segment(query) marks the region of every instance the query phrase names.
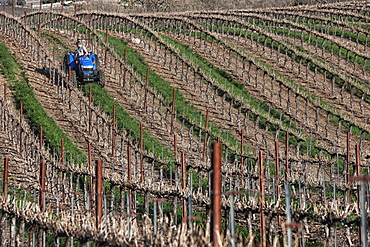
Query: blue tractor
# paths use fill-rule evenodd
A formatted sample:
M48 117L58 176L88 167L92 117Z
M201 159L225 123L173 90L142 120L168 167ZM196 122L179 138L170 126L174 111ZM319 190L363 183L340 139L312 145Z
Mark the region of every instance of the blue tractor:
M69 70L69 66L72 68L70 69L76 72L71 74L73 82L77 81L82 84L88 82L97 82L102 88L105 84L105 80L104 71L100 69L98 56L92 53L88 53L88 55L84 56L78 56L74 53L70 52L64 56L64 61L65 71L68 72Z

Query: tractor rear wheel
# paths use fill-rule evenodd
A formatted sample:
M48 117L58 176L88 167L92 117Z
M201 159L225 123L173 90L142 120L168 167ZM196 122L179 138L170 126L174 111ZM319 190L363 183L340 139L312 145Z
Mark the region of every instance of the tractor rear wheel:
M103 70L100 70L99 72L98 81L98 85L100 85L102 87L106 86L105 85L105 75Z

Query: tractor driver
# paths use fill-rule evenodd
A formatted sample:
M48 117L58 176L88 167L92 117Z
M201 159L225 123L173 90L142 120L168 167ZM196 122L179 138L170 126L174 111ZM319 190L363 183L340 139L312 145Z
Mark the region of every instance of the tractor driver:
M77 49L75 53L77 57L87 56L88 54L88 52L85 46L80 43L82 42L78 41L76 42L77 48Z

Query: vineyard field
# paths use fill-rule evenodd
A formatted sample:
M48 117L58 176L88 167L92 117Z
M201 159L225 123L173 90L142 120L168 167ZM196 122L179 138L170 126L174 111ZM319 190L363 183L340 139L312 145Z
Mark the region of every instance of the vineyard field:
M0 179L0 246L302 246L369 246L370 178L370 0L289 7L227 10L125 14L117 12L88 11L66 8L19 10L0 8ZM105 85L78 82L74 71L63 63L65 54L76 51L76 40L82 40L88 51L98 55L98 67L104 71Z

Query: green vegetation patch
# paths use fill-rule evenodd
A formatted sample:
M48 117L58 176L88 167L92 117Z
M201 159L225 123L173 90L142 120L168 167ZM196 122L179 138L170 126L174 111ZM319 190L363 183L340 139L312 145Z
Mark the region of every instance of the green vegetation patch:
M28 80L24 73L24 71L20 72L21 70L15 59L4 44L0 43L0 71L7 79L14 90L14 95L18 104L23 103L24 113L28 120L31 127L34 127L36 132L43 128L43 135L51 148L55 148L59 152L61 149L61 139L64 139L65 148L72 157L75 162L80 163L84 161L86 157L85 153L78 148L66 135L55 122L53 119L48 116L42 106L36 98L32 89L28 84Z
M112 116L113 112L113 106L116 106L116 123L119 129L125 128L133 141L139 142L140 138L140 122L130 116L128 112L116 101L109 96L108 92L95 83L88 83L83 86L83 90L85 95L89 95L90 87L91 87L94 100L93 103L101 108L101 110L111 116ZM173 156L171 152L167 147L163 147L162 143L158 140L151 136L147 131L143 130L143 138L144 148L149 151L149 149L153 151L155 156L164 158L169 160L173 160Z
M144 78L146 77L146 72L150 67L147 65L142 56L128 46L128 43L120 39L110 36L109 37L109 44L113 46L118 55L123 57L126 51L127 63L131 66ZM200 111L195 108L184 96L180 90L176 90L175 110L177 114L177 119L182 120L190 127L192 126L191 122L202 122L203 126L205 126L205 118ZM168 107L172 104L173 91L174 87L170 83L159 76L153 71L149 70L148 77L149 80L148 85L161 95L164 99ZM238 148L239 143L228 131L224 131L219 127L211 123L209 123L210 132L215 136L219 136L233 147ZM200 129L193 128L194 133L199 133Z

